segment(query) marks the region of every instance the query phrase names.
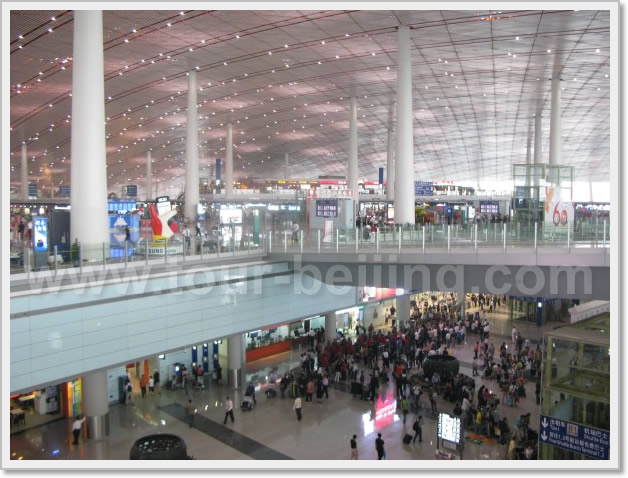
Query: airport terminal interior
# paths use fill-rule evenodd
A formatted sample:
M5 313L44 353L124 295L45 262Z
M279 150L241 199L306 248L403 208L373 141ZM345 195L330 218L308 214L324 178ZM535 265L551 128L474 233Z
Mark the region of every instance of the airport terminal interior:
M19 468L37 462L85 464L135 460L195 460L173 466L183 469L224 460L236 468L248 459L294 467L303 459L364 469L383 459L416 469L443 467L435 460L466 460L470 467L489 467L504 459L535 462L515 465L520 471L550 462L573 468L608 468L618 464L617 355L617 306L612 271L617 261L617 158L618 4L542 10L504 4L505 10L413 9L357 9L358 4L339 4L338 9L237 9L221 3L218 10L124 10L123 4L103 4L100 10L43 10L25 3L4 11L9 29L9 124L3 171L3 273L6 280L4 338L4 467Z

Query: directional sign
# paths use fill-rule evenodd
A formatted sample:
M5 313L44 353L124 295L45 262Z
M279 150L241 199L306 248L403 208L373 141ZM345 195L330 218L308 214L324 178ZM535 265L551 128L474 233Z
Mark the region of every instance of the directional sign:
M562 420L547 416L541 414L540 421L540 438L541 442L595 458L609 460L609 432L602 430L571 422Z
M432 196L434 193L434 187L433 182L414 181L415 196Z

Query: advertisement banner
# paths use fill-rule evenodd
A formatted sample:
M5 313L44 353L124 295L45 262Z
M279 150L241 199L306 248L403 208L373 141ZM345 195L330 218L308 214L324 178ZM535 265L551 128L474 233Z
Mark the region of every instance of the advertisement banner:
M563 197L563 191L560 187L553 186L545 188L545 224L549 226L565 228L568 223L573 223L574 219L574 209L571 197ZM569 194L569 190L566 190L565 196Z
M33 238L34 250L36 252L46 252L48 249L48 238L47 217L35 217L33 226L34 234Z

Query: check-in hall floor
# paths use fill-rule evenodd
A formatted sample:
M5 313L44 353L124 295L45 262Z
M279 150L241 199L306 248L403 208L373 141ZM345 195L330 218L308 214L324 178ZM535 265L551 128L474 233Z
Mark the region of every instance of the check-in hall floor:
M431 460L435 459L437 419L431 414L427 394L423 394L420 413L424 416L423 442L406 445L401 440L406 433L413 434L412 426L416 413L412 408L404 425L399 409L392 403L395 399L394 380L380 389L381 401L369 402L354 398L349 392L349 384L331 384L328 400L303 402L303 421L297 422L291 398L267 399L261 391L257 393L257 406L251 411L242 411L239 407L244 390L234 390L227 386L208 383L205 389L189 391L197 412L193 429L187 425L184 409L188 399L183 390L172 391L164 389L159 393L148 393L147 398L141 398L138 387L134 387L134 405L110 404L110 436L101 441L86 441L81 437L79 446L72 445L71 420L65 419L13 434L10 441L11 459L39 460L127 460L133 442L146 435L156 433L172 433L184 438L190 455L197 460L217 460L278 459L348 460L350 456L349 439L356 433L360 460L377 460L374 442L378 432L382 433L388 460ZM526 396L514 407L506 406L502 400L498 408L502 416L506 416L512 429L519 414L530 412L530 428L538 431L540 407L535 402L535 384L533 380L526 383ZM506 454L506 446L493 442L464 441L464 460L502 460ZM265 376L268 369L278 366L280 370L298 359L299 353L282 354L265 362L249 364L247 376ZM465 343L450 350L460 360L461 372L471 376L474 336ZM225 396L234 398L235 423L223 425ZM476 392L482 384L502 398L495 380L476 378ZM438 410L453 414L454 404L439 397L437 403ZM511 347L510 336L494 335L490 339L498 349L503 341ZM537 339L531 338L535 348Z

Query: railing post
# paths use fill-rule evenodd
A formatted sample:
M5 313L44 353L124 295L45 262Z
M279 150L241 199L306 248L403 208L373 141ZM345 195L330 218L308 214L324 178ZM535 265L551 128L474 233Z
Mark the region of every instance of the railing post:
M423 254L425 254L425 225L423 225L422 228L422 246Z
M571 223L567 222L567 241L568 253L570 253L570 224Z
M339 250L339 229L336 229L336 251L338 254Z
M146 240L145 243L145 264L148 265L148 248L149 248L148 244L148 240Z
M503 223L503 243L504 253L506 253L506 247L507 229L507 224L505 223Z
M376 245L376 252L379 252L379 239L380 235L379 228L378 229L375 233Z
M299 232L300 232L300 251L301 255L303 253L304 245L304 236L302 228Z
M288 231L285 230L284 233L284 253L287 253L287 237Z
M81 275L82 273L83 255L83 245L81 242L79 245L79 271Z
M321 240L320 229L318 229L317 232L317 250L320 255L321 247Z
M359 234L359 229L357 228L355 228L355 249L356 253L358 252L358 248Z
M272 253L272 232L273 231L269 232L269 253Z
M203 238L201 235L200 248L200 259L203 260Z
M103 265L103 270L105 270L106 266L105 249L105 244L103 241L102 245L102 249Z
M164 264L168 263L167 262L167 241L164 241Z
M402 226L400 223L398 230L398 252L401 253L402 241Z
M247 254L250 254L251 235L250 232L248 235L248 239L247 243L248 245Z
M475 224L474 225L474 248L476 253L477 253L477 249L478 233L478 227L477 223Z
M58 270L58 264L57 249L57 245L54 245L54 259L55 275L56 277Z
M534 225L534 248L536 251L537 247L537 240L538 226L538 222L535 222Z
M127 252L128 242L125 238L124 245L124 252L125 266L125 270L128 266L128 254Z
M603 247L606 248L606 240L607 236L606 227L607 223L606 218L603 222Z

